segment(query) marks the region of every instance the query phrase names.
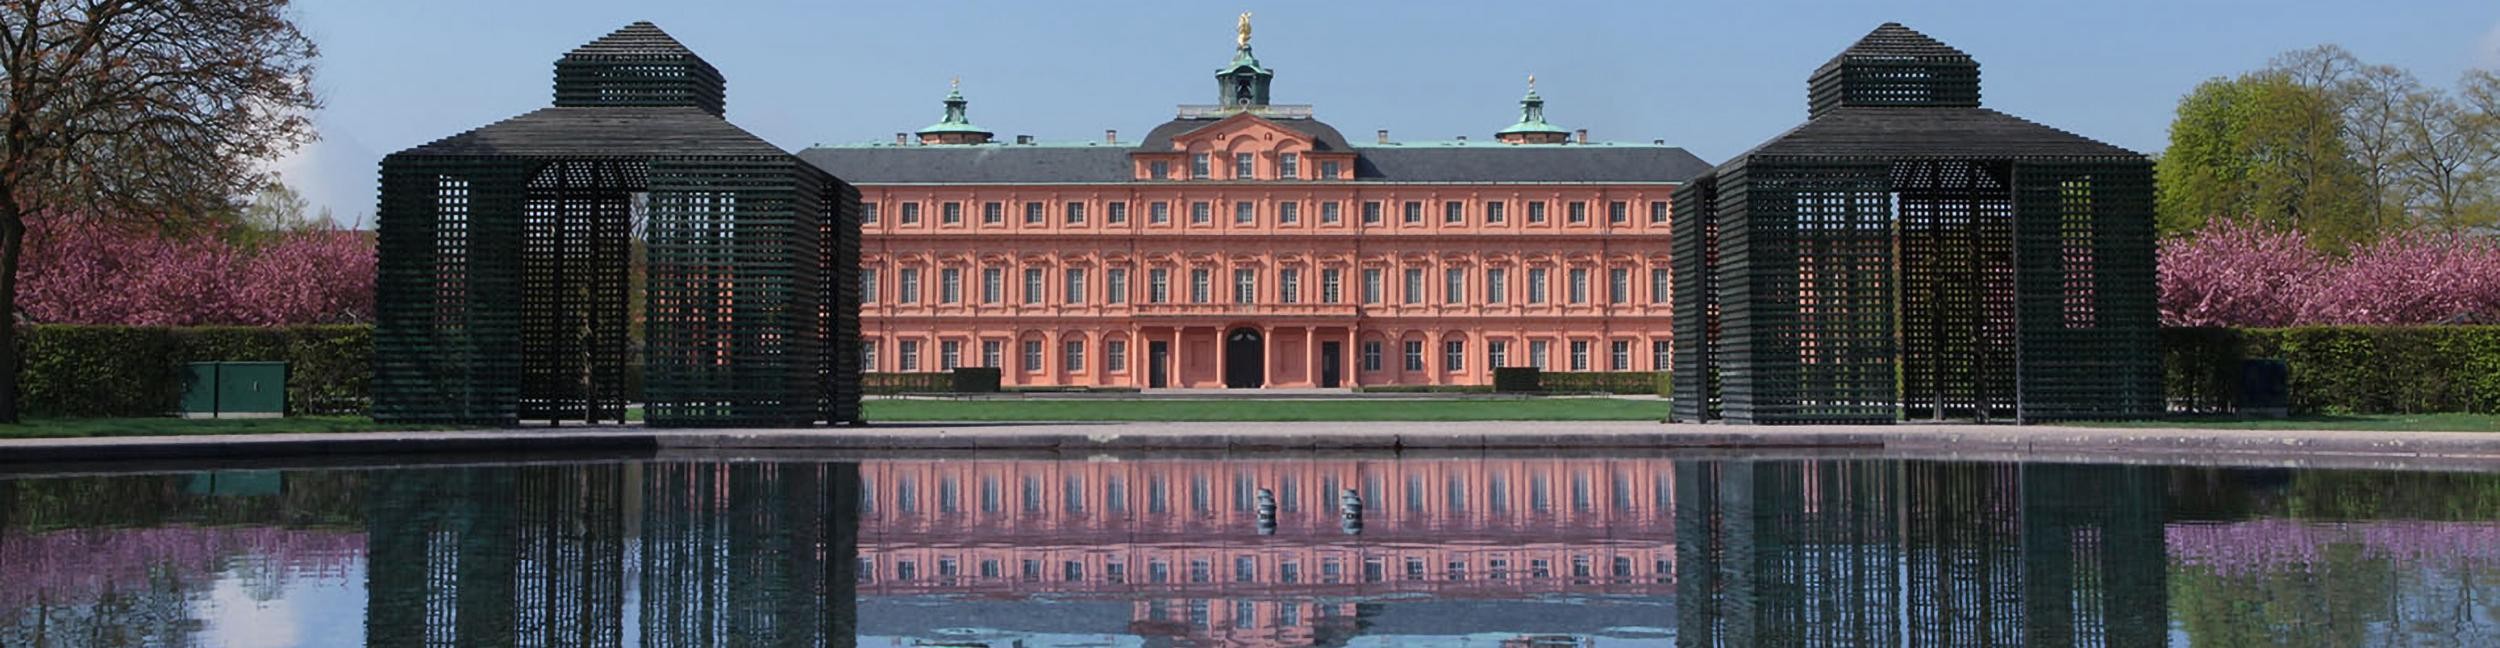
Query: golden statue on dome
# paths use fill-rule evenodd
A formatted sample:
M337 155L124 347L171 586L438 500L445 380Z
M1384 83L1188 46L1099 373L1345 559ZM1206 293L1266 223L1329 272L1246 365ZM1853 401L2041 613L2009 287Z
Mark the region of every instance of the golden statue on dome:
M1252 12L1245 11L1239 15L1237 27L1237 48L1247 48L1252 34L1251 18Z

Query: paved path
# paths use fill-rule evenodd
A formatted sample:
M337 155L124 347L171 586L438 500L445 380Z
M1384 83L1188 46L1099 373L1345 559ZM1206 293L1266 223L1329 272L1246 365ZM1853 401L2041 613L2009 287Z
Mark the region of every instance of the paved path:
M1615 451L1689 449L1754 450L1845 449L1934 458L2007 459L2114 456L2164 463L2214 463L2233 458L2308 461L2331 459L2438 459L2448 465L2500 469L2500 433L2310 432L1957 425L1758 427L1627 422L1371 422L1363 423L903 423L803 430L684 430L625 427L468 431L0 440L0 464L34 465L77 462L438 454L507 455L608 453L632 457L668 453L767 454L782 452L913 453L975 451L1070 454L1157 452L1391 451Z

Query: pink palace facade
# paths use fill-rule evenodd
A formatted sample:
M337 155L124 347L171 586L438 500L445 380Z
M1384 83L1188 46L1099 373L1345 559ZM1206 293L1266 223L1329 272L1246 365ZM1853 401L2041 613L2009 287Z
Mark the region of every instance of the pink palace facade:
M968 366L1000 367L1004 384L1212 388L1489 385L1493 366L1536 366L1548 371L1665 371L1670 359L1669 196L1679 181L1708 167L1689 152L1662 144L1599 143L1547 123L1532 83L1518 122L1486 139L1439 142L1393 141L1385 130L1360 145L1314 117L1311 107L1270 104L1271 71L1254 57L1245 37L1231 63L1218 71L1219 104L1180 106L1175 117L1133 143L1108 130L1099 142L998 141L969 121L961 92L948 95L944 120L891 143L810 148L801 156L860 187L864 201L862 355L868 372L929 372Z

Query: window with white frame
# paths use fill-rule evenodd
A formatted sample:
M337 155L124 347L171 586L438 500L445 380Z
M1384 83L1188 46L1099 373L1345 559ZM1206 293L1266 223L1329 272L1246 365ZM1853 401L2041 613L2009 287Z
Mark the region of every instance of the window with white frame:
M1331 160L1325 160L1320 163L1320 179L1336 179L1340 174L1341 168L1339 162Z
M1170 202L1158 201L1149 204L1149 223L1158 225L1170 223Z
M1612 340L1610 346L1610 371L1622 372L1631 370L1631 340Z
M1588 204L1584 201L1571 201L1568 206L1568 222L1574 224L1579 224L1586 223L1588 219Z
M1233 178L1246 180L1255 178L1255 155L1251 153L1236 153L1234 160L1234 167Z
M1104 359L1106 372L1123 372L1127 370L1127 344L1126 340L1113 339L1106 342L1106 350Z
M875 224L879 222L880 213L879 204L875 202L863 202L861 205L861 219L863 224Z
M1235 205L1235 224L1246 225L1256 223L1256 210L1255 203L1248 201L1237 201Z
M942 205L941 222L950 225L962 223L962 202L947 202Z
M1424 272L1423 268L1408 268L1404 270L1403 302L1408 305L1418 305L1423 303L1425 289Z
M1444 303L1450 305L1462 305L1466 303L1466 271L1462 268L1450 268L1445 270Z
M1584 304L1588 302L1589 295L1588 290L1589 271L1584 268L1572 268L1569 273L1568 297L1570 304Z
M1381 343L1377 341L1364 341L1361 347L1361 362L1362 370L1368 372L1377 372L1382 370L1382 354Z
M1660 225L1669 223L1670 203L1666 201L1650 201L1649 206L1649 222L1654 225Z
M1003 368L1003 340L983 340L982 347L981 366L991 368Z
M1191 204L1191 223L1200 225L1211 224L1211 203L1206 201L1198 201Z
M1501 368L1510 367L1509 358L1509 342L1505 340L1493 340L1488 342L1488 368Z
M1570 340L1570 371L1588 371L1590 359L1590 342L1586 340Z
M1335 268L1327 268L1322 270L1322 292L1321 299L1322 303L1331 304L1341 303L1341 269Z
M1546 222L1546 211L1547 203L1543 201L1534 201L1528 203L1528 211L1527 222L1533 224L1540 224Z
M1211 155L1206 153L1193 154L1191 162L1191 178L1196 179L1208 179L1211 174Z
M1548 362L1549 358L1550 343L1546 340L1532 340L1529 344L1529 366L1541 369L1549 368L1551 366Z
M1204 268L1193 268L1191 276L1191 295L1192 303L1205 304L1211 302L1211 270Z
M860 276L860 303L873 303L878 297L878 270L873 268L861 269Z
M1149 178L1157 180L1166 180L1170 179L1170 165L1168 161L1157 160L1149 162Z
M1624 201L1611 201L1608 205L1608 218L1610 224L1628 224L1628 203Z
M1279 157L1279 165L1278 176L1282 179L1300 179L1299 153L1282 153Z
M1234 270L1234 300L1236 304L1248 305L1256 303L1256 270L1244 268Z
M1501 201L1488 201L1485 205L1485 222L1489 224L1501 224L1506 222L1506 204Z
M1461 224L1465 222L1464 203L1459 201L1445 201L1444 208L1444 224Z
M880 345L876 339L867 339L862 341L860 348L860 356L861 370L865 372L875 372L880 370L878 363L878 352Z
M1620 305L1629 302L1630 281L1629 268L1609 268L1608 301L1609 305Z
M1110 202L1105 204L1105 223L1115 225L1120 225L1127 223L1127 202Z
M906 202L901 204L900 209L900 223L907 225L912 225L919 223L919 212L920 204L916 202Z
M1364 268L1362 273L1361 296L1361 304L1377 304L1381 303L1383 272L1382 268Z
M1441 370L1447 372L1464 371L1464 359L1467 345L1463 339L1444 340L1444 363Z
M1086 220L1085 204L1081 202L1067 202L1064 209L1065 223L1071 225L1083 225Z
M947 304L959 303L961 299L961 269L953 267L941 268L941 280L940 303Z
M1652 268L1650 274L1650 303L1657 305L1668 305L1671 300L1671 276L1669 268Z
M1334 201L1320 202L1320 223L1326 225L1338 224L1341 220L1341 211L1342 203Z
M1409 340L1404 342L1404 370L1411 372L1425 371L1424 354L1424 343L1419 340Z
M1382 203L1378 201L1365 201L1362 206L1362 223L1368 225L1377 225L1382 223Z
M1043 369L1043 343L1039 340L1027 340L1023 342L1021 363L1020 369L1027 373L1040 373Z
M1486 303L1495 305L1504 304L1507 299L1507 273L1505 268L1488 268L1486 274L1487 288L1485 298Z
M897 355L899 372L913 372L918 371L920 367L919 361L920 341L907 339L899 341Z
M1149 272L1149 289L1148 302L1160 304L1169 302L1169 268L1151 268Z
M1024 271L1023 302L1028 305L1039 305L1045 300L1044 271L1039 268L1029 268Z
M1044 204L1037 201L1025 203L1024 223L1028 225L1039 225L1045 223Z
M1299 223L1299 209L1300 203L1296 201L1284 201L1277 204L1279 224L1292 225Z
M939 371L951 371L959 366L961 355L961 342L957 340L942 340L940 347L940 356Z
M1113 305L1123 304L1127 302L1128 290L1128 274L1126 268L1116 267L1106 270L1106 290L1105 303Z
M1301 284L1301 274L1298 268L1285 268L1280 270L1280 302L1288 304L1298 303Z
M1003 224L1003 203L994 201L983 203L983 224Z
M905 304L918 304L920 293L920 281L919 268L905 268L900 271L899 279L898 302Z
M1548 300L1549 272L1544 268L1532 268L1528 271L1527 282L1527 304L1545 304Z
M1003 269L996 267L983 268L982 289L982 304L1000 304L1003 299Z
M1652 360L1652 370L1659 372L1669 371L1672 367L1671 344L1669 340L1653 340L1651 344Z
M1423 220L1423 203L1419 201L1406 201L1403 206L1403 222L1407 224L1421 224Z
M1085 269L1079 268L1069 268L1064 270L1063 277L1063 299L1066 304L1073 305L1079 305L1085 303L1087 290L1087 273Z
M1073 339L1063 342L1063 359L1064 371L1073 373L1085 371L1086 356L1086 345L1083 339Z

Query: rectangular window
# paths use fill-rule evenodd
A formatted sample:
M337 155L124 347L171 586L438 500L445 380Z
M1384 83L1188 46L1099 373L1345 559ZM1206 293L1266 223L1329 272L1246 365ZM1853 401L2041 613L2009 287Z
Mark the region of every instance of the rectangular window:
M1649 206L1649 223L1655 225L1667 224L1669 220L1670 208L1670 203L1666 201L1650 201Z
M1277 204L1279 223L1287 225L1299 224L1299 201L1285 201Z
M1488 343L1488 354L1489 367L1494 368L1510 367L1508 355L1509 343L1503 340L1495 340Z
M1158 201L1149 204L1149 223L1158 225L1170 223L1170 203Z
M947 202L942 205L942 223L950 225L959 224L962 222L962 203L958 202Z
M1044 283L1043 270L1036 268L1025 269L1023 292L1023 302L1028 305L1039 305L1044 299Z
M875 224L879 222L880 213L879 204L874 202L863 202L861 208L861 218L863 224Z
M1631 342L1627 340L1613 340L1610 346L1610 371L1622 372L1631 370Z
M1546 209L1547 203L1540 201L1528 202L1528 214L1527 221L1532 224L1540 224L1546 222Z
M982 345L982 366L992 368L1003 368L1002 362L1003 342L999 340L983 340Z
M1280 302L1288 304L1299 303L1300 275L1299 269L1292 268L1280 269Z
M1191 178L1196 179L1206 179L1210 177L1210 169L1211 163L1210 154L1200 153L1194 155L1192 159Z
M1115 305L1127 303L1128 287L1128 274L1125 268L1112 268L1107 270L1106 279L1106 292L1105 303Z
M1045 222L1044 206L1042 202L1026 202L1025 207L1024 223L1030 225L1039 225Z
M1424 370L1423 341L1411 340L1404 343L1404 370L1411 372L1419 372Z
M1447 340L1444 344L1444 364L1442 371L1449 372L1464 371L1465 340Z
M982 220L984 224L1003 224L1003 203L999 202L986 202L983 206L983 216Z
M1235 207L1235 224L1240 225L1249 225L1255 223L1256 217L1255 203L1247 201L1237 201Z
M1419 201L1406 201L1403 206L1403 222L1407 224L1421 224L1423 220L1423 203Z
M1073 373L1085 371L1085 343L1081 340L1070 340L1063 343L1063 359L1064 371Z
M1086 270L1079 268L1064 269L1063 276L1063 299L1066 304L1073 305L1079 305L1084 303L1086 299Z
M1235 155L1233 178L1244 180L1255 178L1255 155L1250 153L1239 153Z
M899 303L908 304L918 303L920 294L920 279L919 270L915 268L905 268L900 271Z
M920 370L919 359L920 343L916 340L900 340L898 346L898 367L900 372L914 372Z
M1485 222L1489 224L1503 224L1506 218L1505 209L1505 203L1498 201L1491 201L1485 204Z
M1620 305L1629 301L1629 292L1630 288L1629 273L1628 268L1611 268L1609 272L1608 303L1612 305Z
M983 269L982 290L982 304L997 304L1002 301L1003 285L1003 269L995 267Z
M1569 275L1568 296L1570 304L1586 304L1589 298L1588 289L1588 270L1584 268L1575 268L1570 270Z
M1340 175L1340 163L1336 161L1322 161L1320 164L1320 179L1337 179Z
M877 352L880 345L877 340L863 340L860 350L862 371L874 372L879 370Z
M1211 223L1211 203L1203 201L1192 202L1191 209L1192 218L1191 223L1196 224L1203 225Z
M1252 269L1236 269L1234 273L1235 283L1235 303L1245 305L1256 303L1256 271Z
M862 269L860 275L860 303L872 303L878 299L878 270L872 269Z
M1571 340L1570 345L1570 371L1589 371L1589 366L1590 341L1586 340Z
M1085 223L1086 215L1084 202L1067 202L1065 206L1064 213L1066 225L1081 225Z
M905 202L900 207L900 222L905 225L912 225L919 223L919 203L913 202Z
M1533 268L1528 271L1527 304L1543 304L1547 302L1548 295L1549 277L1547 269L1541 268Z
M1424 295L1424 271L1419 268L1409 268L1405 270L1403 298L1406 305L1418 305L1422 303Z
M1321 299L1322 303L1332 304L1341 303L1341 280L1342 270L1335 268L1328 268L1322 270L1322 292Z
M1038 373L1042 370L1043 350L1041 340L1026 340L1022 348L1022 363L1021 370L1028 373Z
M1149 270L1149 282L1150 280L1148 302L1158 304L1169 302L1169 270L1165 268L1154 268Z
M951 371L960 365L961 347L961 342L956 340L941 341L941 349L939 371Z
M1127 368L1127 344L1125 340L1110 340L1106 342L1105 369L1111 372L1124 372Z
M941 269L941 288L940 303L949 304L959 303L961 298L961 269L949 267Z
M1278 175L1280 179L1300 179L1299 164L1299 153L1284 153L1279 156L1279 166Z
M1362 223L1366 225L1377 225L1382 223L1383 216L1382 211L1382 203L1378 201L1365 201L1362 207Z
M1613 224L1628 224L1628 203L1624 201L1611 201L1608 206L1608 223Z
M1668 268L1653 268L1650 273L1650 303L1657 305L1668 305L1671 300L1671 276Z
M1331 201L1320 203L1321 212L1320 219L1321 224L1333 225L1339 223L1341 219L1341 203Z
M1574 201L1569 203L1568 216L1568 222L1574 224L1579 224L1586 223L1588 218L1587 211L1588 204L1584 201Z
M1668 371L1672 368L1671 343L1666 340L1653 340L1651 345L1652 357L1652 371L1663 372Z
M1381 343L1377 341L1367 341L1362 343L1361 354L1362 370L1368 372L1377 372L1382 370L1382 354Z
M1204 268L1196 268L1192 270L1191 283L1191 297L1193 303L1204 304L1211 302L1211 270Z
M1541 369L1549 367L1548 360L1549 342L1544 340L1534 340L1529 343L1529 366Z
M1507 276L1506 269L1500 268L1492 268L1487 270L1487 278L1486 304L1505 304L1507 297Z
M1466 273L1464 269L1457 268L1445 269L1445 278L1444 303L1450 305L1461 305L1466 303Z
M1150 161L1148 167L1148 175L1150 179L1159 180L1165 180L1170 179L1170 166L1168 161Z
M1105 218L1107 224L1119 225L1127 223L1127 202L1111 202L1105 204Z
M1361 289L1361 302L1365 304L1381 304L1382 280L1382 268L1364 268Z
M1460 224L1464 222L1464 203L1457 201L1445 201L1444 210L1444 224Z

